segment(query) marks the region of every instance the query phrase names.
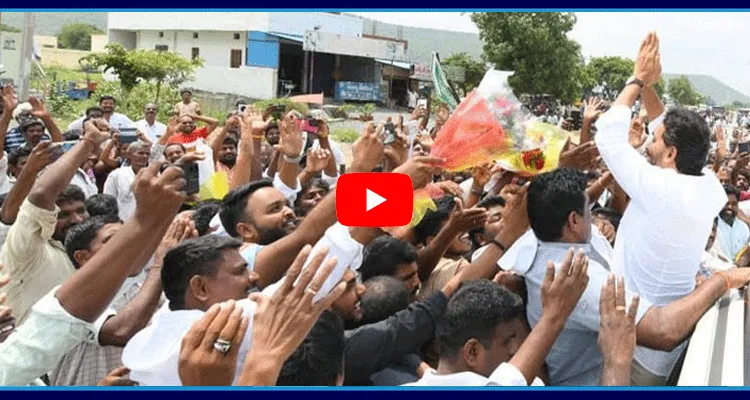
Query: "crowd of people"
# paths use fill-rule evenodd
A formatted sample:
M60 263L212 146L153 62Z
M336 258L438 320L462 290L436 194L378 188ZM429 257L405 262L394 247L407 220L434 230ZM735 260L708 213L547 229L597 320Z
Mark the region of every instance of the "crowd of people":
M20 104L12 86L3 87L0 138L6 145L0 161L0 265L0 385L318 386L669 385L698 319L723 295L750 283L749 229L750 153L738 133L728 137L720 125L713 132L702 116L683 108L666 109L653 88L661 74L658 37L651 32L642 42L632 76L606 113L598 99L586 100L579 143L568 142L561 152L557 169L533 177L519 176L490 162L459 172L442 171L443 160L428 154L450 112L441 107L433 127L427 127L427 110L416 106L409 122L399 114L384 124L368 124L352 147L352 162L342 167L326 121L311 122L297 111L257 110L250 105L232 111L224 124L203 115L187 90L167 125L156 121L157 104L146 104L143 119L135 122L116 112L116 99L106 96L63 133L41 99ZM444 194L417 224L395 228L346 227L336 221L336 184L341 173L374 172L408 174L415 190L429 186ZM223 172L228 176L229 192L217 199L194 189L194 165L201 175ZM631 109L639 98L646 112L634 116Z

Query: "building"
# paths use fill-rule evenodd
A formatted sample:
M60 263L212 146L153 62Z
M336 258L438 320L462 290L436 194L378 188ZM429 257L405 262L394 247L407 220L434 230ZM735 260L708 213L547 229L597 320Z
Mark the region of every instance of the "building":
M142 13L138 12L109 12L108 17L108 40L130 49L151 49L176 52L185 57L202 57L205 66L197 71L191 87L207 92L236 94L257 99L265 99L292 94L307 93L321 93L330 98L375 101L383 98L383 63L376 60L388 60L393 63L405 60L408 43L402 40L364 34L364 21L360 18L324 12L213 12L207 13L175 12Z

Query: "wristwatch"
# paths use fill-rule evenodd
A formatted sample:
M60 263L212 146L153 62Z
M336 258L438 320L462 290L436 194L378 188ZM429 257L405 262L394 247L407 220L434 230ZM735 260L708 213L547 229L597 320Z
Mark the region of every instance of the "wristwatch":
M628 86L634 84L638 85L642 90L646 84L641 80L634 76L632 76L626 81L625 86Z

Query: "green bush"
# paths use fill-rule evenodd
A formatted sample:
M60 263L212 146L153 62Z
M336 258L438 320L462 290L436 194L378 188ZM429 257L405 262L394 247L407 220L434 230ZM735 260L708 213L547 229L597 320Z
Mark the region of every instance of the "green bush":
M331 134L334 140L338 142L348 143L352 143L358 139L360 135L355 129L349 128L340 128L338 129L333 129Z
M284 105L287 111L295 110L303 114L308 114L309 110L308 106L304 103L295 102L287 98L276 98L274 99L264 100L254 103L254 106L261 112L267 108L272 105Z
M368 103L359 107L359 111L363 116L368 117L372 115L375 111L376 109L376 105L372 103Z
M347 114L354 112L357 108L355 105L351 104L344 104L340 106L339 105L338 109L343 112Z

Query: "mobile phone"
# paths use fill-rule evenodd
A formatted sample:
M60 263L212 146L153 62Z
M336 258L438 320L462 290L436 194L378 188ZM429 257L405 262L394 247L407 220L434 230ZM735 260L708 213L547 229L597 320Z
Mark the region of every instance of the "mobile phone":
M421 107L426 108L427 106L427 99L419 99L417 103L417 107Z
M137 136L137 132L136 128L121 128L119 131L119 144L122 145L130 144L135 142L138 140Z
M161 170L162 174L168 167L177 167L182 169L184 174L183 178L187 182L183 188L187 195L191 195L200 192L199 175L199 168L197 164L193 163L183 165L175 164L166 164L162 165Z
M395 134L393 133L388 133L385 138L384 140L384 144L387 145L392 143L395 142Z
M75 146L79 141L77 140L73 140L71 141L63 141L61 144L62 151L63 153L67 152Z
M740 143L738 144L738 148L740 153L748 153L746 152L750 151L750 146L748 142L743 142L745 143Z

